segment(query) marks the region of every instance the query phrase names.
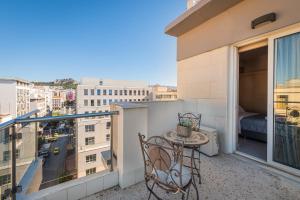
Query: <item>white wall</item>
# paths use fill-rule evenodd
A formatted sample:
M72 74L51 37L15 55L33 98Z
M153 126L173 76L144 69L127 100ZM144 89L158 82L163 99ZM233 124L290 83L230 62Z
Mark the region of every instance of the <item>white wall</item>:
M229 47L224 47L201 54L178 62L178 93L179 99L184 99L183 112L197 112L202 114L202 124L209 127L217 129L221 148L223 152L230 153L232 149L231 144L231 136L228 132L227 126L228 120L227 115L228 89L229 85L228 80L229 58Z
M147 138L147 129L148 125L147 120L147 106L140 104L119 104L121 105L112 106L112 109L119 112L118 116L118 120L113 121L113 127L118 126L112 130L118 130L118 132L113 131L113 134L118 134L117 141L112 141L117 143L117 150L113 150L117 153L117 162L119 173L119 185L124 188L137 183L144 180L144 165L142 156L141 149L138 137L138 133L144 134Z

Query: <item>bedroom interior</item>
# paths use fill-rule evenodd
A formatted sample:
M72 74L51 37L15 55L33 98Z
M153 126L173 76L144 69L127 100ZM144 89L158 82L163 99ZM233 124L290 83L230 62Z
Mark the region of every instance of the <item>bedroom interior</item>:
M249 46L243 47L239 49L239 104L238 141L237 150L244 153L266 161L267 159L267 96L268 52L267 42L263 41Z

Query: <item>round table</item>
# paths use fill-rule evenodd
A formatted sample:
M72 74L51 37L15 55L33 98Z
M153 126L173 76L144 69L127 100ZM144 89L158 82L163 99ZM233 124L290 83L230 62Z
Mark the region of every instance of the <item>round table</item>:
M192 133L190 137L184 137L178 136L176 131L169 131L171 132L167 132L164 136L164 138L173 143L183 143L185 147L192 147L196 146L200 147L200 146L205 144L209 142L209 140L207 136L203 133L200 132L202 131L192 131Z
M203 133L201 131L192 131L192 133L190 137L186 137L178 136L176 131L171 131L164 134L164 138L171 142L171 143L178 144L183 144L184 148L191 149L195 152L198 152L198 158L194 156L192 166L193 164L193 176L196 175L198 176L199 180L199 184L201 184L200 165L200 146L208 143L209 142L209 138ZM184 155L184 157L192 158L191 157L191 156ZM196 164L195 160L198 160L198 167ZM190 167L191 166L185 165L186 167ZM192 155L195 155L193 152Z

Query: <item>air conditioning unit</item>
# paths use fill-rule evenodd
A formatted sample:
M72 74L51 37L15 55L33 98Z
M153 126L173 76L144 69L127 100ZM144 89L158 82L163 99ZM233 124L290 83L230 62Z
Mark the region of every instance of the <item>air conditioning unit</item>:
M206 155L211 156L218 155L219 151L219 145L218 141L217 130L215 129L203 126L200 126L200 132L204 134L209 138L209 142L206 144L201 146L199 151Z

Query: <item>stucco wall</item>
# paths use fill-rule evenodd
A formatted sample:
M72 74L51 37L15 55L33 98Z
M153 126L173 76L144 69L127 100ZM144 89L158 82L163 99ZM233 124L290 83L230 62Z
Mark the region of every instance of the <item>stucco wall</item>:
M199 55L178 62L177 70L178 78L177 77L178 97L180 99L188 100L197 99L225 99L227 92L227 73L229 54L229 47L224 47L219 49L218 49Z
M209 127L217 129L222 151L227 153L230 152L230 137L225 137L228 135L227 126L227 104L228 82L229 55L229 47L223 47L218 49L201 54L178 62L178 95L179 99L184 99L183 112L194 112L202 114L202 124Z
M300 0L245 0L215 17L186 33L178 37L177 44L178 45L177 52L177 59L181 60L215 49L240 41L265 33L282 28L283 27L300 22L300 16L299 14ZM255 18L274 11L277 15L277 21L255 29L251 29L251 21Z

